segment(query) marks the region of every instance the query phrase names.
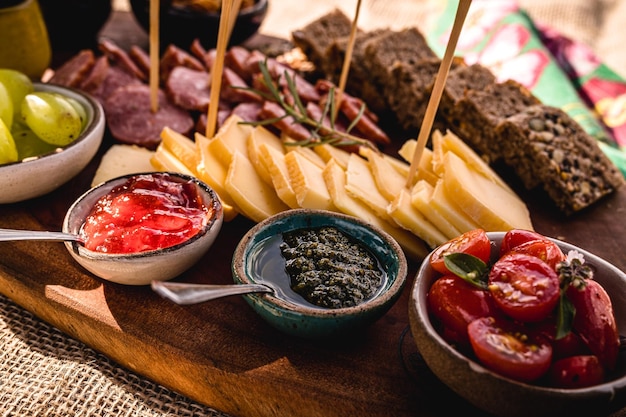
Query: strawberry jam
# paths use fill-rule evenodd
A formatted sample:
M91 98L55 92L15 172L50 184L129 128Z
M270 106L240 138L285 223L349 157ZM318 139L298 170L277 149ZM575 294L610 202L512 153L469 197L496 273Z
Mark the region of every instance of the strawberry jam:
M131 176L127 182L114 188L107 194L99 199L88 216L81 230L81 234L86 248L93 251L116 254L141 252L171 247L187 240L195 235L207 224L209 216L208 209L193 182L182 182L173 180L165 173Z

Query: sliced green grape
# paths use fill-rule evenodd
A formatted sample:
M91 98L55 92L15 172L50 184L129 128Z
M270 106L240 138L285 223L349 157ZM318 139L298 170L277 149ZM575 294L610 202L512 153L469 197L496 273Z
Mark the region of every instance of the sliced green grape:
M11 133L9 129L2 119L0 119L0 164L15 162L18 160L18 155L15 143Z
M17 150L19 160L22 160L26 158L35 157L52 152L59 147L58 146L44 142L30 129L26 125L22 124L16 123L11 133L13 137Z
M21 106L21 115L23 120L30 129L42 140L48 143L60 146L64 146L72 142L80 135L82 128L81 117L73 106L64 98L52 93L44 92L33 92L25 96Z
M11 129L13 121L14 113L14 109L12 100L5 86L0 82L0 118L4 123L6 128Z
M34 92L34 86L32 81L28 76L21 72L13 69L0 68L0 83L4 85L11 99L13 104L14 117L16 120L19 116L19 110L24 97L28 94Z

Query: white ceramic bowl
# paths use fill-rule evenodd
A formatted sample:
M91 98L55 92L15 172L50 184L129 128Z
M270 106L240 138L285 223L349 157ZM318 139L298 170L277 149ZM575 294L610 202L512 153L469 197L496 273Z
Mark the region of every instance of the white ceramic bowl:
M105 115L100 103L87 94L71 88L41 83L34 83L35 91L57 92L77 100L83 105L87 113L87 124L81 136L70 144L54 152L12 163L0 165L0 204L19 202L44 195L55 190L82 171L93 158L97 152L102 141L105 129Z
M193 177L177 173L167 173L175 181L194 183L203 199L205 204L209 210L209 218L207 224L198 233L182 243L166 248L129 254L109 254L88 250L82 244L75 242L65 242L66 247L74 259L87 270L99 277L116 283L130 285L146 285L153 281L163 281L176 277L195 264L209 249L218 235L223 221L223 209L218 196L210 187ZM153 173L127 175L109 180L89 190L76 200L69 209L64 219L62 228L63 232L78 235L82 225L97 200L115 187L124 183L131 177L138 175L152 175Z
M480 364L469 359L444 340L434 327L428 314L426 297L431 285L440 275L425 260L420 268L410 295L409 311L410 327L418 349L427 365L440 380L461 396L476 406L494 415L511 417L571 415L581 416L604 415L626 405L626 358L623 351L620 354L615 378L602 384L586 388L574 389L552 388L518 382L500 375L487 369ZM626 334L626 274L599 257L571 244L553 239L567 255L568 250L576 250L584 255L585 261L595 269L594 279L603 286L610 295L620 334ZM498 252L504 233L491 231L488 235L495 246L494 254Z

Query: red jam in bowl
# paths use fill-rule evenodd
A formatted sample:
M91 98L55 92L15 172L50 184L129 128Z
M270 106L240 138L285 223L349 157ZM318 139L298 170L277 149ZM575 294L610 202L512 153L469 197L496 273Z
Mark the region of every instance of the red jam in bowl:
M124 254L155 250L173 246L188 240L199 232L207 224L210 212L193 182L183 182L172 180L167 173L156 173L130 177L127 182L114 188L98 200L87 217L81 231L85 247L90 250L103 253Z

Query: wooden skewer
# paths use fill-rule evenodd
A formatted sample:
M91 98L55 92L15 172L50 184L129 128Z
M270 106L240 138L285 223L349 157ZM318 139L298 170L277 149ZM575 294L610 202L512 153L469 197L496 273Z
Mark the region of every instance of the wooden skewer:
M443 58L441 62L431 95L428 103L423 121L419 133L418 138L406 183L406 187L410 189L412 187L422 154L428 138L430 134L436 113L448 75L451 64L462 27L469 8L471 4L471 0L460 0L450 37Z
M338 88L336 98L335 114L332 116L336 117L336 114L341 104L342 95L346 85L355 42L357 30L358 30L358 21L361 5L361 0L358 0L354 17L352 22L351 31L344 59Z
M149 13L150 17L149 34L149 50L150 60L149 81L150 87L151 109L154 114L158 111L158 100L159 78L159 20L159 8L160 10L159 0L151 0Z
M241 1L235 0L227 0L222 2L222 8L221 12L216 50L216 58L211 71L210 87L211 86L209 107L207 116L206 137L211 138L215 135L216 129L218 108L225 55L228 43L235 19L230 17L232 12L236 18ZM232 6L235 2L238 4L235 11Z

